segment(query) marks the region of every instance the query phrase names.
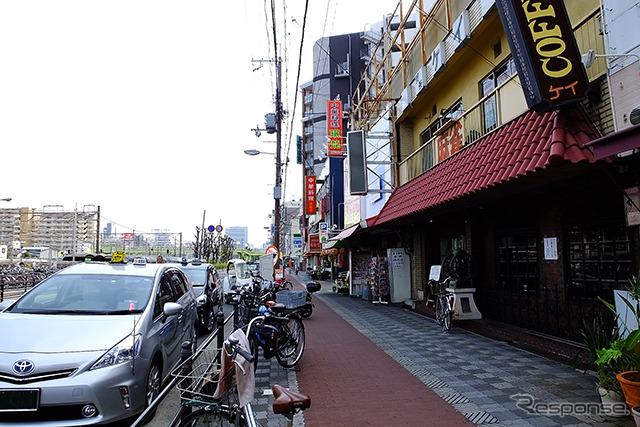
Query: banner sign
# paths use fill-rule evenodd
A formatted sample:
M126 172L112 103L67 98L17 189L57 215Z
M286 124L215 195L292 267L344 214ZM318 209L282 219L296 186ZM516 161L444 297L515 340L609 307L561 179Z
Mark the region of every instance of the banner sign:
M321 251L321 246L318 234L314 234L309 236L309 253L320 253Z
M343 145L343 138L342 101L338 100L329 100L327 103L327 118L328 140L328 156L343 156L344 152Z
M496 0L496 4L510 47L529 108L544 111L557 109L564 105L576 102L586 97L589 89L588 79L581 61L581 57L565 7L563 0L541 0L537 1L509 0Z
M316 176L307 176L305 179L305 215L316 215Z

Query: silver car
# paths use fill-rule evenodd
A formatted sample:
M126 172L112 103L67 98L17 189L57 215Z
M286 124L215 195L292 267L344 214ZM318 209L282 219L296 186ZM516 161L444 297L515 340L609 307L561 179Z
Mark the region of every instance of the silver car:
M141 412L159 393L162 384L180 361L181 343L191 341L193 350L196 344L197 309L195 295L184 274L176 265L135 263L84 263L69 267L46 279L0 313L0 424L73 426L103 424L131 417Z

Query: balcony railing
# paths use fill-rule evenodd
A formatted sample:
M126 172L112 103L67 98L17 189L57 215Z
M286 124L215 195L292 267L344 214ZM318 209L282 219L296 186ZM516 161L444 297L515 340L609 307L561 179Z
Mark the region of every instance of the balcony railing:
M402 161L399 166L399 185L406 183L455 153L444 150L438 150L438 144L445 138L451 138L451 132L461 132L462 138L462 147L468 146L482 137L527 110L526 101L519 80L515 74L503 84L491 92L463 114L459 120L451 120L438 131L436 135Z

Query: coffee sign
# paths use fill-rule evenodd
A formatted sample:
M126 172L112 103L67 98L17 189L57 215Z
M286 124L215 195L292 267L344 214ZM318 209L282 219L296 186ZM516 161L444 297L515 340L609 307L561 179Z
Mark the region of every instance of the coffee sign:
M580 101L586 97L589 87L588 81L563 0L495 0L503 24L529 108L543 111L557 109L564 105Z

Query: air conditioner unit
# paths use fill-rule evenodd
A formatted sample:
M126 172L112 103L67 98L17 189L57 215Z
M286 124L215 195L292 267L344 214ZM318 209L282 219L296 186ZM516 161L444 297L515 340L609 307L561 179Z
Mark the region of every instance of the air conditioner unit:
M629 119L631 123L631 124L636 125L640 124L640 106L638 106L633 109L630 113Z

